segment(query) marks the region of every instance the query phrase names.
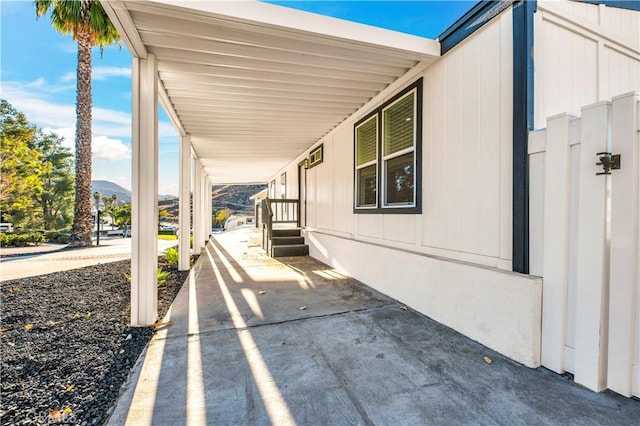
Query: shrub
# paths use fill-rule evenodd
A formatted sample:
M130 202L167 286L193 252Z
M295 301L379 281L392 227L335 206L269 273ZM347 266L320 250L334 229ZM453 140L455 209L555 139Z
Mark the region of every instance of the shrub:
M179 257L179 253L178 249L174 247L171 247L165 250L165 259L168 264L174 267L178 265Z
M165 271L161 268L157 268L157 283L158 287L164 286L169 275L169 271Z
M157 286L160 287L165 285L168 277L169 276L169 272L168 271L164 271L160 266L157 270ZM129 282L131 282L131 275L128 273L124 273L125 279Z
M45 239L41 232L32 232L30 233L2 233L2 238L0 239L0 243L2 246L6 246L25 247L31 245L39 245L46 240Z
M46 231L45 236L46 241L51 243L68 244L70 237L70 232L63 230L57 230L53 231Z

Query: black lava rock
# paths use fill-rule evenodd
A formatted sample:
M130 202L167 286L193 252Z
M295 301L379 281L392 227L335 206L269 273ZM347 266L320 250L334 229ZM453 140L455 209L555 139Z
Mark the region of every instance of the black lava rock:
M1 363L0 376L0 424L14 424L19 425L64 423L85 424L102 424L116 401L121 387L140 354L154 333L153 328L133 328L129 327L130 313L130 284L125 275L130 272L130 261L126 260L0 283L1 311L0 336ZM159 316L163 317L187 277L188 272L180 272L166 264L161 258L158 265L170 272L166 284L158 289Z

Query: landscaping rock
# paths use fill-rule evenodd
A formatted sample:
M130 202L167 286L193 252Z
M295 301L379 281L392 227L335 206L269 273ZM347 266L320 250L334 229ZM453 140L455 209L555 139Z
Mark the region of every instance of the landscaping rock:
M133 328L129 326L130 314L130 284L125 275L130 273L130 261L127 260L0 283L1 301L0 346L1 354L0 424L32 424L69 423L94 425L103 423L132 367L154 332L154 328ZM158 297L159 316L163 317L187 277L188 272L179 272L160 260L159 265L170 273L165 285L159 288Z

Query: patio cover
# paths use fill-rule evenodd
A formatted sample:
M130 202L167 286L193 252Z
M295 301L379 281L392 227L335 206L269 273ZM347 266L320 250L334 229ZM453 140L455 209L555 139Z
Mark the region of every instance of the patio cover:
M436 41L369 26L254 1L101 1L132 56L144 59L149 54L155 55L157 61L159 99L180 135L189 137L193 152L200 161L208 177L216 184L241 183L262 183L404 73L420 62L431 63L440 56L440 44Z
M219 2L198 2L167 0L122 1L102 0L102 4L132 55L132 216L131 325L149 326L157 320L157 197L158 189L157 106L161 103L180 135L179 211L181 236L193 235L193 254L200 254L211 232L212 184L264 182L390 84L420 62L431 63L439 57L440 45L435 41L253 1ZM189 270L189 237L179 239L179 270Z

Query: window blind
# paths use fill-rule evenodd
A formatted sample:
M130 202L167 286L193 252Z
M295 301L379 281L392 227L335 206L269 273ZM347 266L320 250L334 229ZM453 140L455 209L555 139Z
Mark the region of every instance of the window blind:
M389 155L404 149L412 147L414 143L414 93L411 94L402 99L389 108L384 111L383 121L384 125L384 156Z
M356 148L357 166L376 160L377 128L377 117L372 117L372 118L359 126L356 130Z

